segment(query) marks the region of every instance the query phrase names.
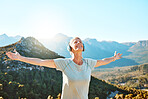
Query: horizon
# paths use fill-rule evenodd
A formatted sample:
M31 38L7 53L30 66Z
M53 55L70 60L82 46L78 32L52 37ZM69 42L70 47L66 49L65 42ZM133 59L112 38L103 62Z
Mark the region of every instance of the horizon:
M125 43L135 43L141 41L147 41L148 39L143 40L139 40L135 42L122 42L114 41L102 40L100 41L95 38L85 38L81 40L91 39L95 39L99 42L104 42L102 41L108 42L112 42ZM62 33L59 33L55 35L55 36L47 39L46 37L46 39L40 38L38 38L34 37L34 38L40 41L41 42L45 40L51 39L51 40L55 38L53 37L55 37L59 34L62 35L60 34L67 36L68 37L70 37ZM23 37L25 36L17 35L10 36L5 33L4 34L0 34L0 36L5 35L9 37L15 37L19 36ZM29 37L33 37L33 36L27 36ZM27 38L26 36L25 38Z
M20 35L21 36L26 37L30 36L34 37L38 39L48 39L53 38L56 34L61 33L66 35L69 37L74 37L78 36L83 39L88 38L94 38L100 41L114 41L122 43L127 42L137 42L140 40L147 40L148 34L148 6L147 7L148 1L146 0L119 0L106 0L100 1L102 0L86 1L81 1L75 0L77 1L58 0L52 1L54 0L49 0L39 1L41 0L34 1L24 0L26 1L13 0L15 1L8 0L6 1L1 1L0 6L1 15L0 22L1 20L0 27L0 35L5 33L10 36Z

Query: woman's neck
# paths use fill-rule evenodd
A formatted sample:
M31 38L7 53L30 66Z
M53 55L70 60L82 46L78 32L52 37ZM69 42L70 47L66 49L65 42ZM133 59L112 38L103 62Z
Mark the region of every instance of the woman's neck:
M83 53L73 53L72 58L72 59L76 64L81 65L83 64L82 57L83 59L82 54Z

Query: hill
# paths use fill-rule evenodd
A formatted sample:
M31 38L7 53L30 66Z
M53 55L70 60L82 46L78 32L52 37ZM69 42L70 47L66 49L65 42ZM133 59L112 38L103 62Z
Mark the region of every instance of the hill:
M69 37L61 33L57 34L54 38L48 39L40 39L39 41L45 46L49 49L67 58L70 57L69 51L67 49L68 44L70 40L72 37Z
M5 54L6 51L13 51L14 47L21 55L29 57L38 57L44 59L48 58L52 59L57 58L63 58L65 57L61 56L54 52L49 50L46 48L39 42L35 38L31 37L26 37L28 38L23 38L19 41L13 44L3 47L0 48L0 78L1 76L0 83L0 98L1 96L5 99L15 99L19 98L36 99L47 99L48 96L51 95L55 98L62 90L62 74L61 72L54 69L44 67L40 67L36 65L33 65L26 63L9 59ZM106 82L104 80L100 80L92 76L89 91L89 99L95 99L93 98L98 97L101 99L105 99L113 92L121 93L126 94L132 93L134 91L129 91L119 87Z
M141 64L146 63L148 63L148 40L144 40L142 41L138 41L137 43L130 47L128 51L132 53L124 57L126 58L135 60L136 62Z
M15 99L19 97L26 97L32 99L36 99L40 97L40 99L41 99L42 94L44 95L42 99L46 97L50 94L55 95L56 95L60 92L61 88L61 84L56 83L58 87L56 90L52 87L56 80L59 80L60 83L61 79L61 73L53 69L45 68L30 64L22 62L9 59L5 54L6 51L12 51L15 49L23 56L32 57L36 57L44 59L65 58L61 56L54 52L49 50L42 45L39 41L32 37L28 37L26 38L21 38L21 40L13 44L6 46L0 48L0 73L2 78L0 79L0 83L3 84L3 91L1 95L6 99L11 97L11 98ZM40 88L44 88L43 89L45 93L39 93ZM58 75L60 75L55 78L56 73ZM45 88L48 87L47 89ZM58 89L58 93L57 91Z
M12 60L9 59L5 54L6 51L13 51L13 49L16 49L22 56L33 57L38 57L44 59L51 58L49 59L60 58L64 58L56 53L47 49L39 42L35 38L31 37L26 37L28 38L23 38L19 41L13 44L3 47L0 48L0 76L1 74L0 84L4 87L0 91L1 96L5 99L12 97L11 98L15 99L19 97L21 98L34 99L47 99L48 95L51 95L55 97L60 93L61 93L62 83L62 76L61 72L54 69L44 67L41 67L18 61ZM98 96L102 99L105 99L110 93L115 91L119 89L118 88L106 83L101 80L92 77L92 80L90 86L90 90L89 97L92 98Z
M144 89L148 88L148 64L142 64L140 65L131 66L125 67L118 67L111 69L112 68L104 69L99 69L94 71L93 76L94 76L100 79L103 79L107 81L112 82L114 84L122 85L130 87L132 87L140 89Z

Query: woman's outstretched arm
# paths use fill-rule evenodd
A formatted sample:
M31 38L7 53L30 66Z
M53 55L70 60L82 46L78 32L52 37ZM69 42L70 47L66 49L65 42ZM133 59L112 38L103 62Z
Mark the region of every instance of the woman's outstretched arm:
M99 67L99 66L108 64L114 61L122 58L121 55L123 54L118 53L117 55L115 50L114 56L109 58L106 58L101 60L97 60L97 65L96 63L95 67Z
M56 68L56 66L53 59L46 59L42 60L44 59L35 58L31 58L22 56L15 50L13 51L16 53L8 52L6 54L10 59L15 60L16 60L28 63L35 65L43 66L52 68Z

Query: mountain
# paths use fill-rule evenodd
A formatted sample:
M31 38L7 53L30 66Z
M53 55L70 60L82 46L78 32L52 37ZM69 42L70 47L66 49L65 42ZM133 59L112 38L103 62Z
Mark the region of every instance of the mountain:
M1 36L0 34L0 47L8 45L16 42L21 39L21 36L18 35L14 37L8 36L6 34L2 34Z
M45 48L39 41L32 37L28 37L26 38L21 38L21 40L13 44L6 46L0 48L0 72L2 79L0 79L0 84L3 85L3 91L0 90L1 96L7 99L8 98L19 98L17 97L23 98L27 97L27 99L47 99L47 95L51 95L55 97L60 93L61 93L62 77L62 73L54 69L48 68L41 69L34 65L18 61L12 60L11 60L5 55L5 51L13 51L13 49L16 49L22 56L31 57L36 57L44 59L55 58L64 58L56 53ZM115 91L119 89L118 88L104 82L93 77L92 76L92 81L90 85L90 90L89 97L95 97L99 95L100 99L105 99L110 93ZM103 86L106 87L104 90ZM41 88L43 92L40 91ZM101 86L98 85L103 85Z
M104 58L113 56L113 55L115 51L119 52L123 54L123 56L126 56L130 54L131 52L128 51L128 50L132 44L129 45L120 43L113 41L98 41L95 39L89 38L87 38L83 40L84 45L85 47L85 51L83 53L83 57L85 58L102 59ZM71 57L69 51L67 49L68 44L71 38L72 40L72 37L69 37L61 33L60 33L56 35L55 36L55 37L51 39L47 40L40 40L45 46L51 50L52 50L65 57ZM123 59L116 61L110 64L103 66L98 67L101 68L106 68L110 67L110 68L118 66L120 67L124 66L137 65L138 63L131 59L123 58Z
M88 52L89 51L91 51L87 53L86 56L86 57L91 56L92 52L96 52L95 53L96 56L92 58L98 59L96 58L103 58L113 56L114 52L116 51L122 53L123 55L127 55L130 53L126 51L130 48L129 47L123 44L113 41L98 41L95 39L86 39L82 42L84 42L84 44L86 44ZM95 49L96 49L96 51L92 51ZM99 54L96 54L97 53Z
M148 40L141 40L143 41L139 41L128 49L129 53L130 52L132 53L124 57L126 58L134 60L138 63L143 64L144 63L148 63Z
M15 48L22 56L31 57L35 57L43 59L47 59L64 58L64 57L59 55L43 46L39 41L32 37L23 38L23 36L20 41L17 42L6 46L0 47L0 85L3 85L2 89L0 89L0 98L1 96L5 99L11 99L9 98L15 99L20 98L35 99L47 99L47 96L50 95L56 96L57 94L61 92L61 87L62 77L61 72L57 71L54 69L41 67L36 65L31 65L33 64L26 63L19 61L9 59L6 55L6 51L11 51L12 53ZM42 93L41 91L42 88Z
M123 42L125 43L121 43L123 44L130 47L136 44L136 42Z
M0 78L1 76L0 83L0 97L4 97L2 98L7 99L11 98L14 99L20 98L35 99L47 99L48 96L51 95L55 98L62 90L62 73L52 68L42 67L35 65L30 64L10 59L5 55L6 51L13 51L15 48L22 56L31 57L36 57L44 59L46 59L64 58L65 57L59 55L43 46L39 41L32 37L29 37L25 38L21 38L21 40L17 42L0 48ZM127 95L130 93L135 94L132 96L136 96L139 93L143 94L143 90L142 92L138 90L129 88L125 88L108 83L103 80L100 80L94 77L91 77L91 81L89 91L89 99L94 99L95 97L99 97L99 99L105 99L111 97L113 98L115 96L111 94L114 93L121 93L125 95Z
M39 42L39 41L32 37L28 37L26 38L22 37L20 41L16 42L16 43L1 47L0 46L0 50L4 50L5 51L7 49L13 51L13 49L16 49L22 56L26 56L30 57L28 56L34 57L44 58L42 59L46 58L51 59L59 57L63 58L63 56L61 56L56 53L52 51L51 51L45 47L44 46L44 45Z
M140 64L142 65L137 65L125 67L117 67L112 69L108 68L104 69L99 69L94 71L93 76L97 77L97 78L105 80L110 82L115 83L118 85L120 84L124 84L125 86L132 87L140 89L144 89L148 88L148 64Z
M70 57L69 51L67 49L68 44L71 38L72 40L72 37L69 37L61 33L56 34L58 35L54 35L56 36L50 39L39 40L41 43L49 49L59 54L60 55L64 56L65 57Z
M126 51L129 47L121 43L120 43L113 41L97 41L96 39L92 39L88 38L89 39L85 39L84 42L88 43L88 44L96 47L108 52L113 53L116 51L121 53L125 55L129 54L130 53Z

